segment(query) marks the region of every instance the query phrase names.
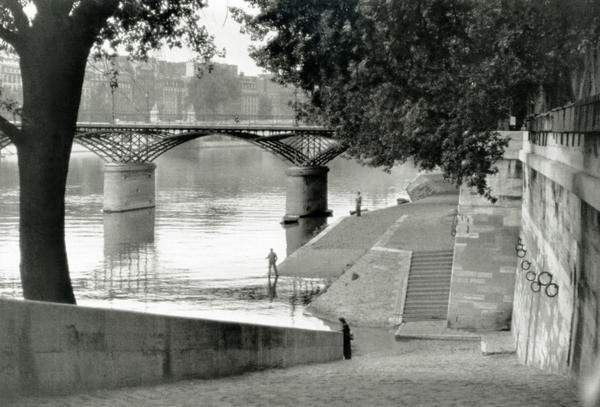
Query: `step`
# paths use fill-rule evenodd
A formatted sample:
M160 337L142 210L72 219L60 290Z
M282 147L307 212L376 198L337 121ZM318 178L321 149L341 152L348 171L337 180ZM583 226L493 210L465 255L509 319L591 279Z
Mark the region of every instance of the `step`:
M440 302L430 304L423 302L419 303L410 303L404 304L404 311L405 313L410 311L415 312L448 312L448 303L438 303Z
M433 296L443 297L448 298L451 291L447 290L407 290L407 294L409 294L411 298L412 297Z
M410 301L406 303L404 308L405 310L409 309L418 308L422 309L443 308L448 308L448 301L440 300L420 300L418 301Z
M424 282L434 282L437 280L443 281L449 285L451 280L451 274L447 273L440 274L438 273L431 273L427 274L424 274L409 276L408 280L409 284L411 281L415 282L419 281Z
M417 303L419 304L405 304L403 311L405 313L419 313L426 312L424 313L439 312L447 312L448 304L439 303L431 304Z
M409 274L409 278L411 277L415 277L426 276L424 277L436 275L451 277L452 273L448 271L434 270L423 270L416 273L415 273L413 269L413 272Z
M445 264L450 265L453 263L453 259L449 258L450 259L411 259L411 266L423 265L436 264Z
M415 251L413 252L413 256L424 256L440 254L453 254L454 252L454 250L435 250L433 251Z
M435 309L431 308L429 309L424 309L420 310L414 309L407 309L403 311L403 316L434 316L447 317L447 309L445 308L441 308Z
M415 321L419 320L423 321L430 320L443 320L447 319L447 315L435 314L426 314L422 315L402 315L402 320L405 321L411 321L409 320Z
M447 256L413 256L411 257L411 261L417 262L422 261L426 262L429 261L452 261L454 256L453 255L449 255Z
M441 291L446 292L450 292L449 284L425 284L421 283L417 284L409 284L406 290L407 293L421 293L425 291L428 292L439 292Z
M424 270L435 269L439 269L451 271L452 269L452 265L451 263L447 264L435 264L431 263L433 264L425 264L411 265L411 270L421 270L426 269Z
M447 303L448 303L449 295L448 293L444 294L428 293L411 293L411 295L409 299L407 299L407 302L414 302L415 300L422 301L428 301L432 300L434 301L439 300L443 300Z
M432 317L416 317L408 316L404 316L403 315L402 320L406 322L417 321L433 321L444 320L447 318L445 317L438 317L440 316Z
M411 272L418 272L437 271L441 271L449 273L451 273L452 269L452 267L440 266L426 266L428 267L422 266L419 266L415 267L411 267Z

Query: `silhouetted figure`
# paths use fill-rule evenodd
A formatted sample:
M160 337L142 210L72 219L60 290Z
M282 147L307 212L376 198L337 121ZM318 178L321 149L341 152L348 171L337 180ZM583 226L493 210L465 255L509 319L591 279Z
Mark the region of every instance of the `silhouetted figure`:
M267 256L266 259L268 259L268 272L270 277L271 272L272 268L274 270L276 278L278 276L278 272L276 264L277 260L277 256L271 247L270 251Z
M360 191L358 191L355 200L355 212L357 217L359 217L361 216L361 212L362 198Z
M343 354L345 359L351 359L351 341L353 340L353 336L350 330L350 328L348 324L344 318L339 318L339 322L340 321L342 325L343 341Z

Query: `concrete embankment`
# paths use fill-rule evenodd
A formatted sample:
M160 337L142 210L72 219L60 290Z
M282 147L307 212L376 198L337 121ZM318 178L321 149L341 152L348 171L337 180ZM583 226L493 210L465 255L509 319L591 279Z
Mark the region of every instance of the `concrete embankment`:
M90 388L107 388L156 383L186 378L213 378L269 368L330 361L342 359L342 340L340 332L308 330L174 317L40 302L0 299L0 401L23 394L71 393Z
M416 202L366 213L363 217L349 217L330 227L283 262L281 268L283 274L307 277L335 279L327 291L315 300L309 308L313 313L329 320L342 316L354 324L365 326L387 326L395 324L399 314L413 251L442 250L453 250L454 237L450 234L458 200L458 194L430 196Z

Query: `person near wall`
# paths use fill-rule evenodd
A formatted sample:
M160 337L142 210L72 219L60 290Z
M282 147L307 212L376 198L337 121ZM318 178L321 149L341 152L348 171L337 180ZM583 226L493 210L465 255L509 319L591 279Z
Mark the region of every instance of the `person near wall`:
M352 355L351 346L351 341L353 340L353 336L351 332L348 324L344 318L338 318L342 325L343 341L343 351L344 359L351 359L351 353Z
M355 200L355 212L357 217L359 217L361 216L361 212L362 198L360 191L358 191Z
M271 273L272 268L275 272L275 276L278 277L278 272L276 263L277 261L277 255L273 250L272 248L271 248L266 258L267 260L268 258L268 274L270 277Z

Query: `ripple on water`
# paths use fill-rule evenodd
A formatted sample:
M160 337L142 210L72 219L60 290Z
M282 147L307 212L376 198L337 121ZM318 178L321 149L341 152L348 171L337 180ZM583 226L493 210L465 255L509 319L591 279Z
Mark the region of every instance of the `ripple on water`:
M288 243L295 244L294 228L283 229L280 223L285 207L285 164L267 153L252 147L231 149L195 149L189 148L169 153L157 161L157 209L119 214L102 214L102 163L92 155L78 154L72 158L66 198L66 239L72 280L79 304L165 314L324 329L323 323L306 312L306 304L312 292L323 289L325 281L280 277L273 297L266 276L266 255L270 247L284 260ZM329 204L335 215L330 221L347 214L352 207L356 190L362 190L364 206L371 209L393 205L400 192L416 172L408 167L394 170L391 175L338 158L329 167ZM0 296L20 298L18 235L18 178L15 160L2 160L0 167Z

